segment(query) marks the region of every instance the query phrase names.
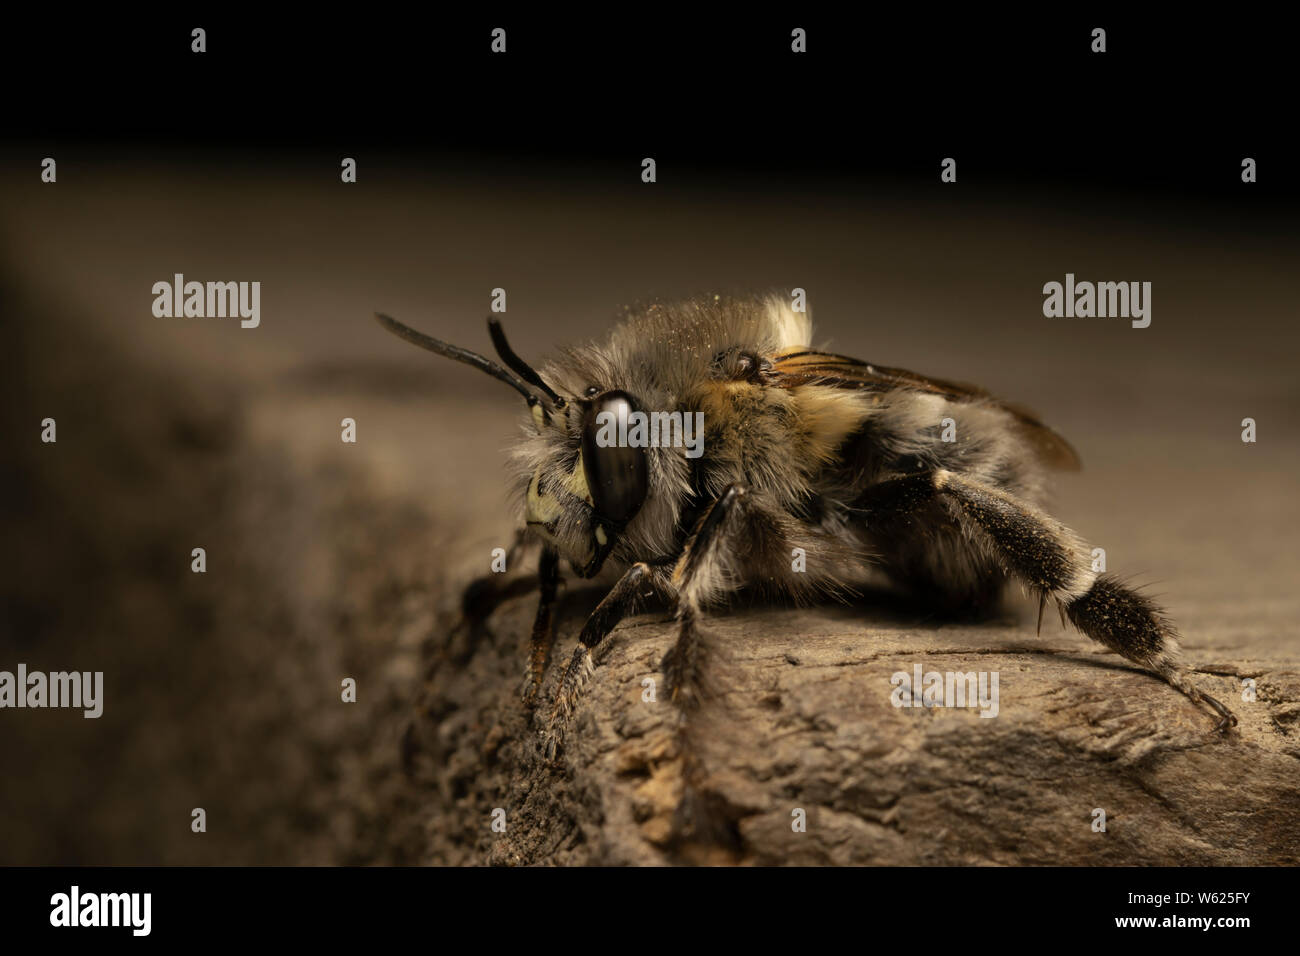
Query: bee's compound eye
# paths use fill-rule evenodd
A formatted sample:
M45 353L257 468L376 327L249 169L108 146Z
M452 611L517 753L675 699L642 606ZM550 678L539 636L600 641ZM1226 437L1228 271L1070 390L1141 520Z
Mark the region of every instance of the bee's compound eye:
M582 457L585 476L595 509L600 516L619 524L627 522L639 511L648 493L648 465L644 448L628 442L632 414L637 411L634 400L626 392L615 391L602 394L585 409L582 433Z
M590 398L594 397L600 394L601 390L597 385L588 385L584 392L585 397Z

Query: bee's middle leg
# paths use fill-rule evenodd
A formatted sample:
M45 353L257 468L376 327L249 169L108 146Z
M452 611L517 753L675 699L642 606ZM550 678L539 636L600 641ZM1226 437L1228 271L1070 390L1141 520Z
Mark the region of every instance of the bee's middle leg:
M746 496L746 489L734 483L726 489L699 521L672 573L672 582L677 592L676 622L679 630L676 643L664 657L661 666L672 702L683 709L698 702L700 696L703 658L699 621L704 603L725 589L724 570L736 524L734 520Z
M495 572L473 579L461 591L459 615L453 624L442 655L430 663L430 668L436 668L439 659L446 658L462 663L468 660L482 641L490 636L487 623L492 614L505 602L528 593L538 586L538 578L532 575L509 575ZM516 534L515 541L507 553L506 566L511 569L529 543L521 528Z
M699 623L705 607L748 583L762 583L797 599L842 594L853 589L842 583L861 561L859 549L787 515L760 494L752 494L738 483L728 487L698 522L674 568L670 583L676 595L677 641L663 659L662 668L673 703L685 710L699 701L704 692L704 651ZM794 568L789 564L792 544L798 550L819 556L818 569Z
M735 843L735 835L707 787L699 731L690 712L705 697L705 649L699 625L703 607L739 583L740 564L763 566L763 557L788 542L780 520L749 496L744 486L733 484L718 498L697 525L673 571L672 583L677 592L677 639L661 664L671 702L677 707L676 745L681 762L682 792L673 820L673 840L689 843L727 845Z
M534 582L531 577L510 577L496 572L475 579L466 586L461 595L461 610L463 618L479 623L483 622L503 603L532 589ZM512 569L530 543L525 528L516 529L513 542L506 555L505 566Z

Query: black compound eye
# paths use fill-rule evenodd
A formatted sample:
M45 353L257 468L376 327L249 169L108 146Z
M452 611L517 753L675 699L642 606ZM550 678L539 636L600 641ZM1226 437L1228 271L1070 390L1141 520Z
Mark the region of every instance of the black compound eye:
M632 396L620 391L610 391L587 403L583 411L582 452L584 472L595 510L601 517L620 524L627 522L639 511L648 493L648 465L644 448L628 445L627 438L633 427L632 415L638 411Z

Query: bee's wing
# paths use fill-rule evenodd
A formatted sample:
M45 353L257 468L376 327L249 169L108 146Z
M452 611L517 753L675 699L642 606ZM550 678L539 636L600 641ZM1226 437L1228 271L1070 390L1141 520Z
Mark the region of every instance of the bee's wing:
M983 389L972 385L924 376L908 370L876 365L846 356L800 348L780 352L772 358L776 387L810 384L874 391L904 388L941 395L954 401L979 401L1004 409L1014 417L1027 441L1044 464L1064 470L1076 470L1081 466L1078 455L1069 443L1026 408L996 399Z

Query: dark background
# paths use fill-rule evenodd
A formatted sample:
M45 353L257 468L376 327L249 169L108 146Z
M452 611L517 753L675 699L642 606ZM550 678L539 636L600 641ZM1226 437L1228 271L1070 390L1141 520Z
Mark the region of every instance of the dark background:
M1249 17L1182 18L1093 9L1085 13L836 13L809 11L724 17L694 9L659 15L631 9L597 15L404 16L358 11L339 18L165 14L146 18L19 16L4 40L4 68L10 79L5 133L20 142L252 153L252 162L363 143L423 158L506 168L540 160L590 173L654 152L665 160L719 180L815 173L852 181L931 182L935 155L962 155L965 189L1038 186L1128 188L1141 195L1238 196L1234 179L1214 172L1246 155L1273 155L1253 194L1275 198L1288 177L1278 150L1290 140L1288 72L1293 45L1283 19L1256 12ZM489 33L497 25L508 29L509 54L489 52ZM808 30L809 54L789 54L791 27ZM208 32L208 53L190 53L190 29L202 25ZM1107 53L1090 53L1092 28L1107 28Z

